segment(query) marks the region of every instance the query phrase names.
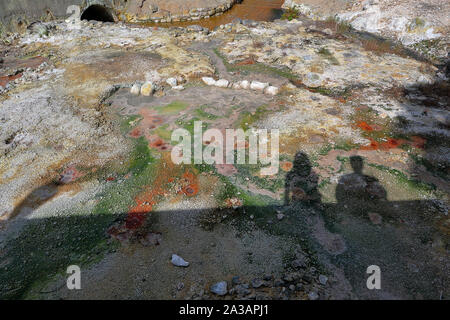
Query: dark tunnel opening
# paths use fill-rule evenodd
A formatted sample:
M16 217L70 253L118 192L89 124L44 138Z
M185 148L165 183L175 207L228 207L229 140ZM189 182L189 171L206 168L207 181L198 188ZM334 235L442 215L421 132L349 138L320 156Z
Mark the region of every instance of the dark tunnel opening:
M115 22L114 18L109 9L103 6L99 5L92 5L85 10L81 16L81 20L94 20L104 22Z

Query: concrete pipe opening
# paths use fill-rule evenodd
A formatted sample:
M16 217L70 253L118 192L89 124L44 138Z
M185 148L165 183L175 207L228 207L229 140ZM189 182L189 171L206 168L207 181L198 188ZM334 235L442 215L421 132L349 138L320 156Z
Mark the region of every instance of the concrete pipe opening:
M101 5L91 5L85 10L81 16L81 20L92 20L104 22L115 22L114 18L112 14L109 9Z

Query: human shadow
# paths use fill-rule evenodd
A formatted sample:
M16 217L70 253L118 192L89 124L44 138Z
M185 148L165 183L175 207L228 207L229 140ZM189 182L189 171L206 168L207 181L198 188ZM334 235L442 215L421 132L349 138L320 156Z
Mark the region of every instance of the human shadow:
M347 209L350 213L362 215L368 211L372 211L376 212L385 209L387 201L387 193L385 189L375 177L367 175L363 173L364 165L364 161L362 157L358 156L352 156L350 159L350 164L354 172L345 175L340 178L337 185L335 194L339 207Z
M297 152L293 163L293 167L290 172L287 173L285 181L285 186L284 203L287 205L300 202L308 204L321 204L321 196L318 190L318 184L319 178L317 174L312 170L312 166L308 157L304 152Z

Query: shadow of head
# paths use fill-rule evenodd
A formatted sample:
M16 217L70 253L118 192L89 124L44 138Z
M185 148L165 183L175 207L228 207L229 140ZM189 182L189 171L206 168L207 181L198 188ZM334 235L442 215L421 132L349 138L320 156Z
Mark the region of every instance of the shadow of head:
M307 155L303 152L298 152L295 156L293 167L292 171L297 175L306 176L310 174L312 170L312 166L310 161Z
M350 157L350 163L352 168L354 172L361 175L364 167L364 161L362 157L360 156L354 156Z

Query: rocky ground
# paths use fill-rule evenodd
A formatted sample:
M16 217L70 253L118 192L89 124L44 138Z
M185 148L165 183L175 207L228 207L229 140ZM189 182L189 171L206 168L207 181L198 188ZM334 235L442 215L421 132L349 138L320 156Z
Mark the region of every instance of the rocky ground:
M447 59L448 55L450 18L448 14L450 7L449 1L435 0L428 1L416 0L411 1L401 0L367 0L363 1L343 0L324 1L320 0L288 0L283 4L283 8L293 8L302 14L314 19L325 20L332 18L347 23L357 30L364 32L369 32L388 39L393 39L431 59Z
M376 37L369 38L336 22L314 20L303 15L291 21L259 22L240 19L211 31L200 26L162 28L82 21L79 28L59 21L41 24L21 36L6 38L0 48L0 298L79 299L83 298L186 299L449 299L448 213L449 175L449 87L447 66L434 63L401 45L387 46ZM170 160L171 134L177 127L193 131L193 122L201 120L206 128L276 128L280 130L280 172L268 177L260 175L261 165L176 165ZM71 264L82 268L82 291L67 291L65 270ZM382 270L382 290L368 290L366 268L377 264Z

